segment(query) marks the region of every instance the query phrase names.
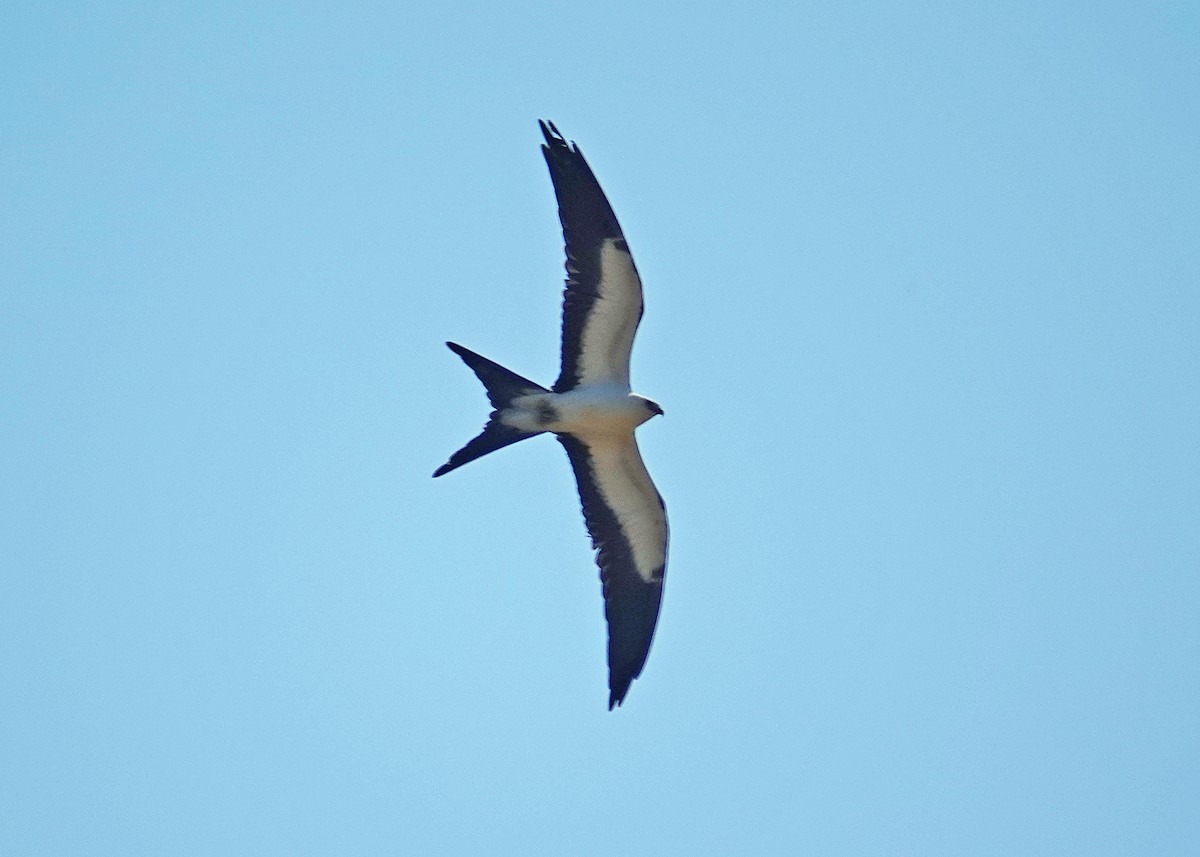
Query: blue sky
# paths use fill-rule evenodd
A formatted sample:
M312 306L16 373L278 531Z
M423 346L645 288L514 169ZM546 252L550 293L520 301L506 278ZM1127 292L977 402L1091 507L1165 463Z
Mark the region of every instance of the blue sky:
M1200 14L1188 3L713 5L706 4L490 4L29 5L0 12L0 777L0 852L17 855L516 854L1185 855L1200 853L1200 111ZM534 121L544 116L581 144L614 203L646 284L646 313L634 356L634 386L666 408L639 436L671 517L673 541L660 629L645 672L619 711L606 712L602 604L569 468L557 443L530 440L435 482L429 474L482 425L487 404L474 378L441 343L452 338L544 383L556 377L562 241Z

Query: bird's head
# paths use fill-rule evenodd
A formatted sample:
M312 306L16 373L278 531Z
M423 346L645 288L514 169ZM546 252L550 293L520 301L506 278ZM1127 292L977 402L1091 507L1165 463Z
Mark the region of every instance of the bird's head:
M644 399L643 402L648 411L653 415L664 415L664 411L658 403L648 399Z

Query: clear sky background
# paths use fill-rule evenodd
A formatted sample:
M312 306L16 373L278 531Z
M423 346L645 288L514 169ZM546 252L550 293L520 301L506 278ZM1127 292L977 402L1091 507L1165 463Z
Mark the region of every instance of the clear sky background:
M9 4L0 16L0 845L3 855L802 854L837 855L1196 855L1200 849L1200 22L1195 3L560 4ZM452 338L544 383L557 376L562 243L535 120L545 116L582 146L613 201L646 283L646 314L634 355L634 386L667 410L640 430L642 450L669 508L673 539L663 612L651 658L621 710L606 711L603 606L569 467L560 445L540 437L434 481L429 474L484 423L483 389L442 342Z

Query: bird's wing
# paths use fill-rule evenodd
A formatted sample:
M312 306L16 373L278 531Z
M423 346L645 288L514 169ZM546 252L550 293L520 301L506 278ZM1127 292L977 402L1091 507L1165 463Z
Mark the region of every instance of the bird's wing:
M567 433L558 436L567 451L576 479L586 525L597 553L608 627L609 709L623 701L631 683L641 672L650 648L660 608L668 545L668 527L665 506L647 471L632 432L625 436L584 439Z
M641 281L616 217L604 193L578 147L567 142L552 123L539 122L546 141L542 148L554 186L565 240L567 274L563 305L562 354L561 373L553 388L555 392L565 392L579 386L611 382L629 387L630 352L643 309Z

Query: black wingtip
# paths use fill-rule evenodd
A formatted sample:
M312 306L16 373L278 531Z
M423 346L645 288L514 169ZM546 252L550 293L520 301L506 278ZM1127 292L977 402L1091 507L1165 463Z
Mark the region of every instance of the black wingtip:
M616 707L620 707L629 691L633 679L631 676L629 679L610 687L610 696L607 710L611 711Z
M552 149L561 149L569 152L572 147L563 135L552 121L539 119L538 122L546 142L543 148L547 153Z
M547 144L553 145L557 142L565 142L552 121L539 119L538 123Z

